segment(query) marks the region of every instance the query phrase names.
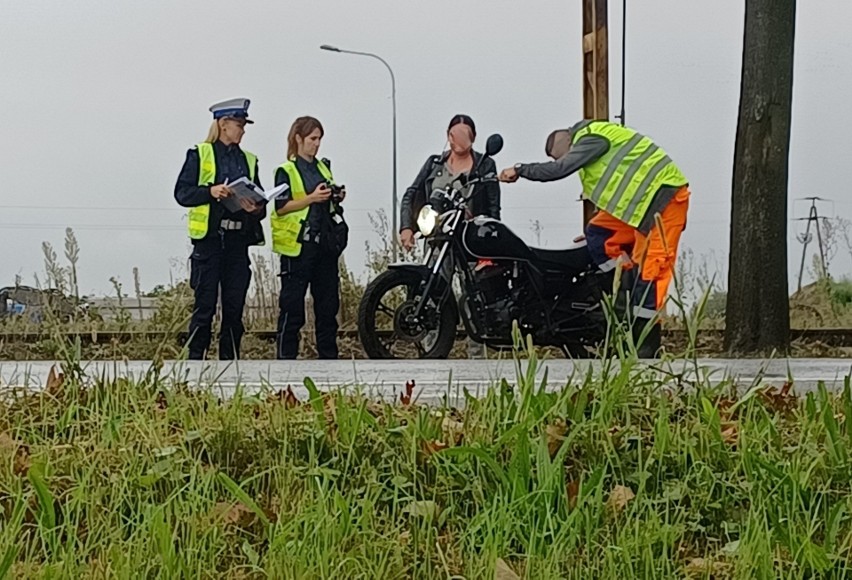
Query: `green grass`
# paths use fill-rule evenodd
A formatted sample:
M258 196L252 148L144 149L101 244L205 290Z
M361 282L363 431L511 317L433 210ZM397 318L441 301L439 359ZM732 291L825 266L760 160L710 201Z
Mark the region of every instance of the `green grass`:
M498 558L523 578L849 578L852 519L852 388L835 395L823 389L804 397L754 390L736 398L730 385L677 387L626 357L621 367L571 379L560 392L545 392L534 376L538 364L533 355L482 399L468 398L464 410L379 403L361 396L319 392L308 378L309 400L297 401L283 393L237 394L221 401L217 389L197 391L159 377L156 371L133 381L87 379L70 363L65 377L41 393L7 392L0 406L0 576L49 578L493 578Z
M848 278L845 278L831 283L831 298L837 306L848 307L852 302L852 281Z

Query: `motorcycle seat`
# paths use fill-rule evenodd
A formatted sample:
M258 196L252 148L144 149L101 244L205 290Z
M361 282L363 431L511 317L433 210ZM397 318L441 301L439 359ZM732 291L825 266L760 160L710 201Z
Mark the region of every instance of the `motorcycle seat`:
M536 248L530 248L539 265L543 270L566 272L566 273L577 274L587 269L592 262L588 249L584 242L568 249L556 250L551 250Z

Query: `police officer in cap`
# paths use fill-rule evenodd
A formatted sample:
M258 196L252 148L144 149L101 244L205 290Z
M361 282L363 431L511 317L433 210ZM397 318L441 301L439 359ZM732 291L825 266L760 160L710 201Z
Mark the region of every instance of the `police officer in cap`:
M192 244L190 284L196 298L189 328L189 359L203 359L210 344L212 323L221 287L222 318L219 345L219 359L226 360L239 358L241 339L244 332L242 317L251 276L249 250L251 245L263 245L264 237L261 221L266 216L266 208L244 200L237 202L227 184L246 176L260 188L257 156L239 147L247 124L254 122L248 119L249 99L237 98L218 103L210 107L213 119L207 139L189 150L175 186L174 198L181 206L189 208L188 231Z
M309 286L314 304L318 358L335 359L339 357L336 336L338 327L337 318L339 307L339 276L338 259L347 244L348 232L341 205L346 193L342 186L335 184L328 159L318 159L318 152L324 133L323 125L315 117L306 116L295 119L288 136L287 159L275 172L275 186L285 183L290 187L275 202L275 211L271 213L271 226L273 251L281 255L281 291L279 301L278 339L277 358L282 359L296 359L299 351L299 333L305 321L305 295Z

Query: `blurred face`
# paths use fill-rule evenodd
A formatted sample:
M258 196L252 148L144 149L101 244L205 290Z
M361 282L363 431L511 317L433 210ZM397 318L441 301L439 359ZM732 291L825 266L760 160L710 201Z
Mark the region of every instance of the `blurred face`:
M320 146L322 138L322 133L319 128L315 128L309 135L304 138L298 135L296 137L299 151L298 152L299 155L305 158L312 159L317 156Z
M473 132L471 128L464 124L460 123L453 126L448 133L448 140L451 151L457 155L466 155L471 151L474 140Z
M224 118L219 121L220 135L220 140L227 144L239 144L245 132L245 127L246 123L244 119L230 118Z

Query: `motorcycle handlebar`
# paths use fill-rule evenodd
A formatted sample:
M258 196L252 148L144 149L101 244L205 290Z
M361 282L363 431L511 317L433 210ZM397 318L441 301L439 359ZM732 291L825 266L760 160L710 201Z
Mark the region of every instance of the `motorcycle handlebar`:
M462 187L467 187L478 184L485 183L498 182L499 180L497 174L492 173L484 176L475 178L468 181ZM433 194L437 192L444 193L448 193L460 190L451 184L444 189L437 189L433 190Z

